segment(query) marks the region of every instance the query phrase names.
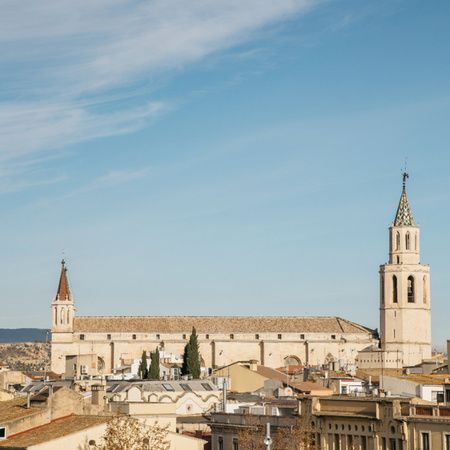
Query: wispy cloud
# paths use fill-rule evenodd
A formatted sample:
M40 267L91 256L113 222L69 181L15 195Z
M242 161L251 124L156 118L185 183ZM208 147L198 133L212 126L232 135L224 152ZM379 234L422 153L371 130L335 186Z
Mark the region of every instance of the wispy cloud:
M166 0L63 0L57 1L3 0L0 18L0 51L2 58L0 65L0 162L62 148L66 145L97 138L132 132L144 126L152 119L170 108L169 103L151 98L152 81L162 74L179 70L214 53L251 39L254 33L271 24L292 18L296 14L304 13L317 4L319 0ZM131 98L130 94L144 85L150 87L140 96Z
M148 167L138 169L114 170L108 172L104 175L100 176L95 179L90 183L84 187L77 191L77 193L88 192L101 189L104 189L120 185L142 178L146 177L150 172L150 168Z

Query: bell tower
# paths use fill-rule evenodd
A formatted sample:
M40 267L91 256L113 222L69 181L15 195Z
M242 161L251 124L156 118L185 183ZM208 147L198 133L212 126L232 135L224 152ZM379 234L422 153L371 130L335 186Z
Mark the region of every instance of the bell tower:
M380 325L382 350L402 361L403 366L415 365L431 357L431 317L430 294L430 269L428 265L421 264L420 255L420 229L414 220L409 203L406 190L406 182L410 175L404 172L402 192L394 221L389 230L389 263L380 266Z
M57 292L52 304L52 326L51 330L53 335L56 333L73 333L73 322L75 309L73 300L68 281L66 265L64 259L61 262L61 272Z

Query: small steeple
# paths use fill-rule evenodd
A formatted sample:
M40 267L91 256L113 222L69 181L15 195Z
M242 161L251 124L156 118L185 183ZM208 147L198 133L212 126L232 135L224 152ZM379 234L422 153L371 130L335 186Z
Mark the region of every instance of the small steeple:
M394 226L416 226L411 210L408 199L406 191L406 181L409 177L409 173L403 172L403 187L401 196L398 208L396 214L394 222Z
M65 265L65 261L64 258L61 262L61 271L59 283L57 292L55 300L57 301L60 300L71 300L72 296L71 295L70 289L67 276L67 269Z

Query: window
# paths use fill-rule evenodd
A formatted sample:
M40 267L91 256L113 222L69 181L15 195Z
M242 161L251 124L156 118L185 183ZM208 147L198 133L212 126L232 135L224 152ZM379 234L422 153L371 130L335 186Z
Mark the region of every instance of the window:
M396 447L396 439L394 438L392 438L388 441L390 441L389 446L390 446L389 450L397 450Z
M348 449L352 449L354 448L353 445L353 435L348 435L347 438L347 447Z
M111 334L107 334L107 340L111 340Z
M425 275L423 278L423 303L426 304L427 302L427 278Z
M430 437L428 432L422 432L421 435L421 450L430 450Z
M185 383L180 383L181 388L185 391L188 392L192 392L192 389L189 384Z
M233 440L233 450L239 450L238 440L235 437Z
M258 340L259 340L260 337L259 334L255 334L255 339Z
M201 383L202 387L206 390L208 391L212 391L213 390L212 386L208 383Z
M165 390L167 391L174 392L175 390L173 386L171 384L167 383L163 383L162 385Z
M400 248L400 234L401 233L397 232L396 237L396 250L399 250Z
M331 337L331 339L335 340L336 339L336 335L334 334L332 334Z
M405 236L406 251L407 250L411 249L410 248L410 234L408 231Z
M85 340L85 335L84 334L80 334L79 337L80 340Z
M205 339L209 340L209 334L206 334L205 337Z
M384 275L381 275L380 282L380 288L381 302L383 305L385 300L384 291Z
M450 450L450 434L446 434L444 437L445 441L445 450Z
M230 339L234 339L234 334L230 334L229 338L230 336Z
M281 340L282 338L282 334L278 334L278 340Z
M305 334L300 334L300 339L303 340L305 339Z
M136 340L136 334L133 334L132 337L133 340Z
M398 303L398 293L397 278L394 274L392 280L392 291L393 289L392 295L393 299L393 303Z
M224 448L223 437L219 436L218 439L218 450L224 450Z
M414 282L414 278L412 275L408 277L407 284L408 288L407 292L408 296L408 303L414 303L415 301Z
M360 440L361 444L361 450L367 450L367 437L365 436L361 436Z
M0 440L3 439L7 438L6 437L6 428L4 427L0 427Z
M334 450L340 450L340 438L339 434L335 434L334 437Z
M387 450L386 442L386 438L384 436L382 439L382 450Z
M156 334L156 339L158 340L162 339L161 338L160 334Z
M186 333L185 335L184 333L182 336L182 340L183 338L185 340L187 337Z
M436 402L439 403L444 403L444 392L440 392L436 393Z

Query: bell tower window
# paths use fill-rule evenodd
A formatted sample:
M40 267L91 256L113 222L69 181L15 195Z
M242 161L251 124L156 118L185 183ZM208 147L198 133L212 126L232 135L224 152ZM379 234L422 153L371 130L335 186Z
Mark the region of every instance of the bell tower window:
M408 303L414 303L415 301L414 282L414 278L413 276L409 276L407 282L408 289L407 290L408 299Z
M405 236L405 242L406 250L410 250L410 234L408 231Z
M392 286L393 290L392 294L393 296L393 303L398 303L398 293L397 278L394 274L393 276L392 281L393 282Z
M396 250L399 250L400 248L400 234L398 231L396 234Z
M423 278L423 303L426 304L427 302L427 278L425 275Z

